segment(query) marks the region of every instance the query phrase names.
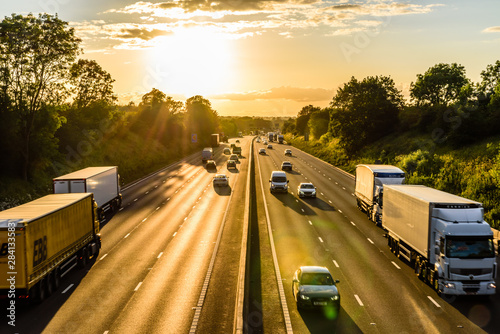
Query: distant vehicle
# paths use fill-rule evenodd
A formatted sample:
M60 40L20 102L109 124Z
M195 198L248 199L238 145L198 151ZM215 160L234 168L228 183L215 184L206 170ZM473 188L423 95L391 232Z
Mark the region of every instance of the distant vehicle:
M334 280L328 269L326 267L314 266L302 266L294 273L292 285L292 292L298 309L305 308L324 308L333 307L335 317L338 316L340 308L340 295L336 286L339 280Z
M232 153L240 156L241 156L242 151L241 147L237 146L235 146L234 148L233 146Z
M202 163L204 163L208 161L213 159L213 149L209 147L202 149Z
M208 170L212 169L216 169L216 164L214 160L208 160L206 164L206 169Z
M218 147L219 145L219 134L211 134L211 146L214 147Z
M356 165L355 186L355 196L357 201L357 205L359 209L367 214L368 218L380 226L382 222L382 207L383 187L387 184L403 184L405 177L405 173L397 167L390 165Z
M283 163L282 161L281 168L283 170L290 170L290 172L293 168L292 167L292 163L288 161L284 161Z
M95 201L98 207L98 214L100 219L104 218L104 213L110 210L113 212L117 211L121 206L122 200L122 196L120 190L118 168L115 166L108 166L106 167L90 167L57 177L53 179L53 190L54 194L73 193L93 193Z
M264 140L263 143L264 145L268 145L268 144L267 140Z
M232 160L236 162L239 162L239 158L237 154L231 154L229 160Z
M496 291L495 281L497 266L493 235L490 225L484 221L482 204L438 190L418 185L384 185L383 226L387 231L388 243L392 252L400 258L406 259L414 268L419 277L430 284L437 292L447 295L493 295Z
M315 186L311 183L300 183L297 190L299 197L309 197L316 198L316 190Z
M269 149L273 149L273 148L272 144L268 144L267 147Z
M274 140L274 133L272 132L268 132L268 138L269 142L273 142Z
M239 137L243 137L243 133L240 131L238 134Z
M266 152L265 148L260 148L258 153L261 154L265 155L266 153Z
M283 144L284 140L284 136L282 135L278 135L277 138L277 140L279 144Z
M292 150L290 149L285 149L284 151L284 155L287 156L292 156Z
M213 185L214 187L219 186L227 186L229 185L228 180L229 177L224 174L216 174L213 179Z
M231 153L231 149L229 148L224 148L223 153L226 155L230 155Z
M270 183L270 191L271 193L276 192L288 192L288 186L289 180L287 180L287 177L285 172L281 171L273 171L271 175L271 177L269 181Z
M240 143L239 139L238 139L234 142L239 143Z
M228 169L232 168L237 169L237 165L235 160L228 160L227 163L227 169Z
M257 143L260 143L260 139L258 137L256 140Z
M27 301L42 301L59 287L63 276L76 265L82 268L86 267L89 259L97 256L101 247L101 240L99 232L99 222L96 217L94 197L92 193L69 193L65 194L52 194L18 206L0 212L0 239L1 245L0 278L0 295L6 298L12 294ZM16 275L14 284L8 279L10 275ZM15 254L15 261L9 256Z

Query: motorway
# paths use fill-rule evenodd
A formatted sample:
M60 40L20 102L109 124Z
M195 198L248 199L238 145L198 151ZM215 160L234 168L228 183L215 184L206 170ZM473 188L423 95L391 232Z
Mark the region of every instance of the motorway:
M390 253L383 230L372 223L357 208L353 193L354 183L352 176L293 147L274 143L265 156L254 153L265 145L253 142L251 137L240 138L243 154L237 170L228 171L225 167L226 156L222 154L223 145L214 151L218 171L229 175L230 186L213 189L212 180L215 172L206 170L201 162L201 153L194 154L122 189L124 202L120 211L106 219L101 225L102 247L100 254L83 270L73 269L64 277L58 290L41 304L20 307L16 313L16 328L8 327L6 319L0 323L0 333L228 333L236 332L259 333L496 333L500 327L500 299L498 295L488 298L464 298L445 300L416 277L411 267ZM340 279L341 308L339 314L297 310L291 291L291 282L294 271L301 265L320 265L328 267L335 279ZM288 194L270 194L268 181L272 170L280 170L281 161L292 161L294 170L287 172L290 187ZM317 199L299 199L295 190L300 182L313 182L319 191ZM245 247L248 232L248 264L240 261L245 258ZM284 148L292 148L293 157L284 157ZM246 285L240 281L245 268L247 278ZM240 308L244 291L245 295L244 311Z

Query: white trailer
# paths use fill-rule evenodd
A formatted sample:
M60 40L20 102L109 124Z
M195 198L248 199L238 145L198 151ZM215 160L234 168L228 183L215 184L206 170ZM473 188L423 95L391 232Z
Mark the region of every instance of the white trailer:
M110 209L114 211L118 210L121 206L122 200L122 196L120 192L119 177L118 171L116 166L108 166L106 167L90 167L67 174L53 179L53 186L54 194L69 193L93 193L98 207L98 212L101 219L104 213Z
M381 205L383 194L383 186L386 184L403 184L405 177L405 173L397 167L390 165L356 165L355 184L355 194L357 201L357 205L359 209L367 214L368 218L379 225L381 225L382 211Z
M484 210L481 203L470 200L438 190L418 185L386 185L384 190L383 217L383 227L387 230L388 244L394 254L407 260L414 268L419 277L430 284L439 293L451 295L490 295L495 294L496 290L495 280L497 267L492 228L483 219Z

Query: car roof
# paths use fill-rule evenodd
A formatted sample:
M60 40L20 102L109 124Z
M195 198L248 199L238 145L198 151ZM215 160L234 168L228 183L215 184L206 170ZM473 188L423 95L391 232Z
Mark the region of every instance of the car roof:
M213 177L218 178L223 178L224 176L224 178L228 177L224 174L217 174Z
M328 268L321 266L301 266L300 269L302 272L303 273L330 273L328 269Z
M287 161L283 161L282 165L283 164L291 164L291 162Z
M306 185L314 185L312 183L304 182L302 183L300 183L299 186Z
M272 175L281 176L286 176L286 173L282 171L272 171Z

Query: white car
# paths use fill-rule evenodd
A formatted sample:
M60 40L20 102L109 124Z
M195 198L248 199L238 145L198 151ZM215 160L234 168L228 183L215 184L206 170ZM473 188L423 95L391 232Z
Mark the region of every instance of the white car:
M266 152L265 148L260 148L258 153L261 154L265 155L266 153Z
M231 160L232 160L236 162L239 162L239 159L237 154L231 154L230 158L228 159Z
M311 183L300 183L297 190L299 197L310 197L315 198L316 196L316 190L315 186Z
M213 179L213 185L214 187L219 186L228 186L228 179L229 177L224 174L216 174L214 178Z

